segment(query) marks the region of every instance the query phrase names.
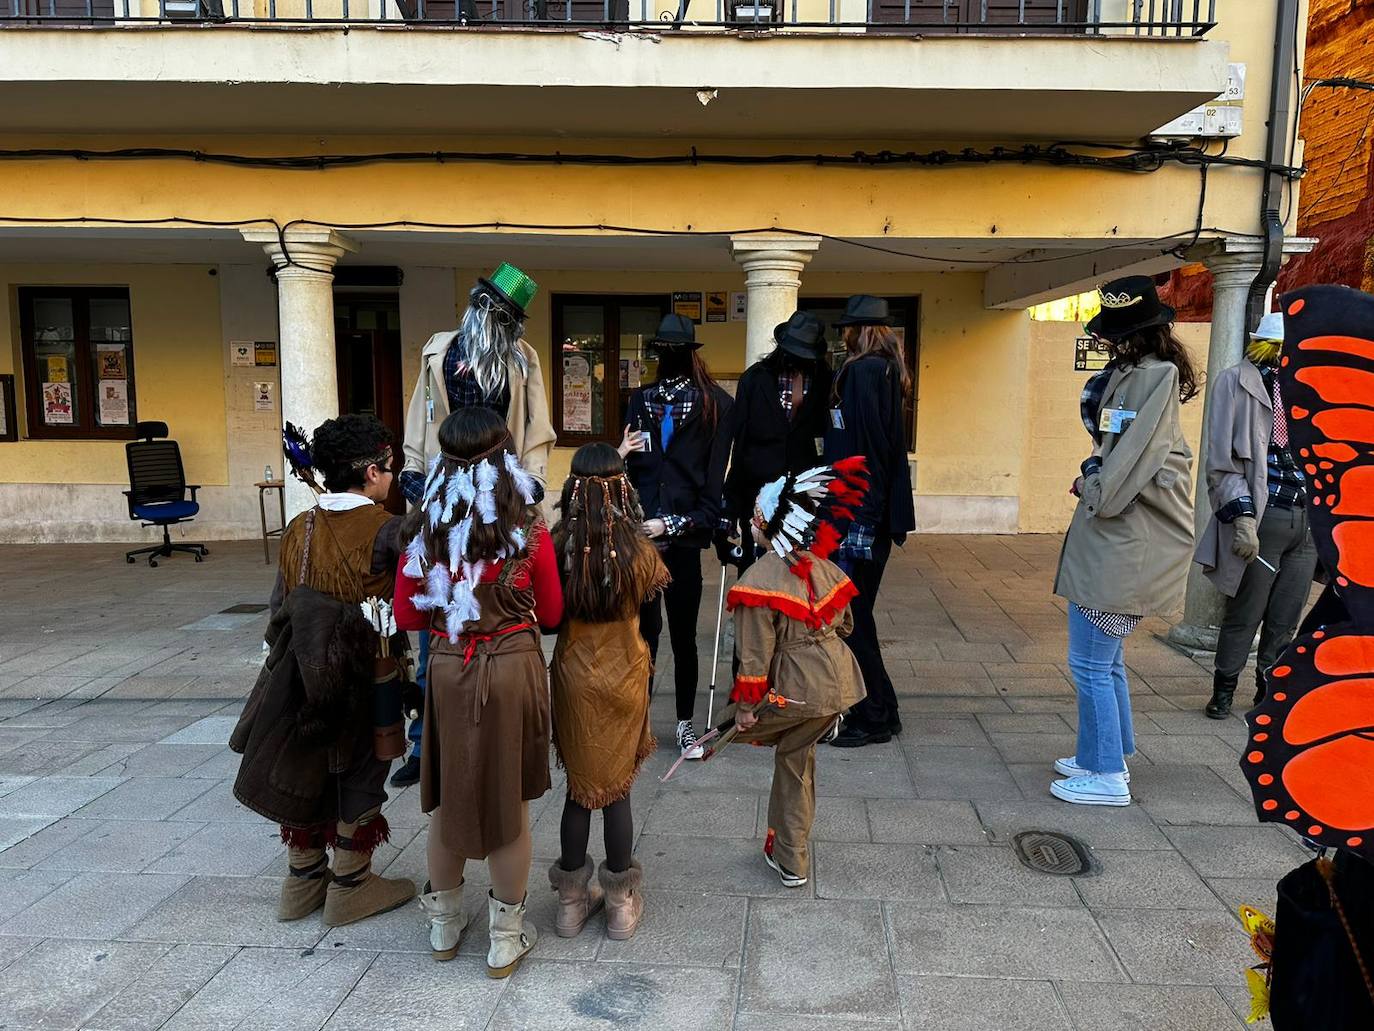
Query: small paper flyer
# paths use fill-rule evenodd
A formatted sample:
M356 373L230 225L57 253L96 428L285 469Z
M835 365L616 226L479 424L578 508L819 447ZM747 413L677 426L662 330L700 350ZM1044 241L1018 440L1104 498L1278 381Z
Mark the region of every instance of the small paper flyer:
M273 395L274 384L269 381L254 382L254 404L255 410L269 412L275 410Z
M49 425L73 424L73 401L71 384L67 382L44 382L42 386L43 412L44 422Z
M126 425L130 422L127 381L123 380L102 380L99 385L99 407L100 423L105 426L118 425Z
M125 348L123 344L97 344L97 357L98 379L103 380L118 380L122 381L128 378Z

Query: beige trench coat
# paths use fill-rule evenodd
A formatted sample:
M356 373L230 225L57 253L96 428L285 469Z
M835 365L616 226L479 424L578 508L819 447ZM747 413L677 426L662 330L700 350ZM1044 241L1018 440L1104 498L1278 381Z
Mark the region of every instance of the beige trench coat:
M1166 613L1179 603L1185 584L1194 537L1191 492L1192 453L1184 438L1179 422L1178 373L1174 364L1150 357L1137 366L1117 368L1110 380L1101 406L1137 411L1137 416L1121 434L1103 433L1102 468L1084 479L1082 494L1063 544L1054 591L1078 605L1116 613L1142 616Z
M1194 559L1221 593L1234 598L1248 563L1232 552L1233 525L1220 523L1214 512L1239 497L1248 496L1253 500L1257 519L1262 517L1268 500L1267 457L1273 422L1273 404L1257 366L1246 360L1221 372L1212 385L1206 431L1206 482L1213 514L1198 544Z
M522 374L514 362L508 364L511 399L507 421L515 451L525 468L545 487L549 456L556 437L549 416L549 409L537 353L522 339L519 344L528 364L528 376ZM408 407L404 441L405 469L425 473L430 459L438 452L438 428L450 411L443 373L444 356L458 331L448 331L434 334L422 349L422 369ZM428 418L426 390L433 403L433 419Z

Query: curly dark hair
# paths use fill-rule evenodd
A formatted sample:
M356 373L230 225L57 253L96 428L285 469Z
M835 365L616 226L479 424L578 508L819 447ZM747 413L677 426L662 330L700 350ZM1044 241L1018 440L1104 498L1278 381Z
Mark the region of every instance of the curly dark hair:
M391 460L385 452L395 443L391 431L372 414L346 414L324 422L314 432L311 444L312 465L322 474L325 490L338 493L362 487L366 481L366 470L370 465L385 463L386 468L391 468Z
M1152 356L1175 365L1179 375L1179 403L1187 403L1199 393L1200 381L1186 347L1174 334L1172 324L1147 328L1117 339L1107 338L1110 357L1128 365L1136 365L1145 358Z

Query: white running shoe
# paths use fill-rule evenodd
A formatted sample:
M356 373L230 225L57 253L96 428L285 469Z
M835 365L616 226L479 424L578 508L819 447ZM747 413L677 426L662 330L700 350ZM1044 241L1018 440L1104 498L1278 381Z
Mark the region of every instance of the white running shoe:
M1076 763L1076 756L1057 759L1054 763L1053 768L1059 774L1064 777L1074 777L1086 775L1092 772ZM1131 779L1128 765L1124 774L1125 783L1129 783Z
M676 731L677 743L683 758L690 760L698 760L702 758L705 750L698 744L694 729L691 721L678 721Z
M1131 802L1130 792L1122 774L1108 774L1091 773L1053 782L1049 789L1055 797L1074 804L1108 806L1129 806Z

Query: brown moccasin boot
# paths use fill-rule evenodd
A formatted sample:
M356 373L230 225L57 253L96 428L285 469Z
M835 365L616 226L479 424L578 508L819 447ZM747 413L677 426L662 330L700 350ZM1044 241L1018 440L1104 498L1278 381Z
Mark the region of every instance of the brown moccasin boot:
M283 828L283 836L287 838L289 871L282 883L277 916L278 920L284 922L302 919L325 905L328 886L332 878L327 856L320 836L317 844L303 844L297 842L310 840L308 835Z
M344 926L374 915L398 908L416 896L416 887L411 880L385 878L371 872L371 855L377 846L387 840L389 833L385 818L375 811L365 815L355 824L339 823L334 848L333 880L328 885L323 917L324 924L331 927Z

